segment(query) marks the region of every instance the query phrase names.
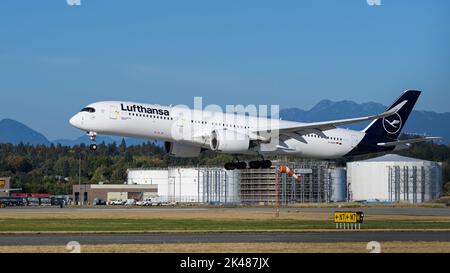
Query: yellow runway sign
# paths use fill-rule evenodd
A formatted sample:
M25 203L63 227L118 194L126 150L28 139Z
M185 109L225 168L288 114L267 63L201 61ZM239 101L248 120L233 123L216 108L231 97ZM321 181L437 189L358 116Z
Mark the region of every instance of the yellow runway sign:
M4 179L0 179L0 188L5 188L6 182Z
M337 223L362 223L363 221L364 216L363 212L335 212L334 215L334 222Z

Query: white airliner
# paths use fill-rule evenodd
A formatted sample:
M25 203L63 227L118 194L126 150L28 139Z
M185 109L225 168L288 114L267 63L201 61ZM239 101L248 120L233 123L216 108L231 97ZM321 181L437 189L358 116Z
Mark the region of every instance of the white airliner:
M187 109L184 107L116 101L106 101L90 104L70 119L70 124L86 132L93 142L90 146L91 150L97 150L96 139L97 134L111 135L149 139L165 140L165 149L170 155L180 157L198 157L205 149L235 155L235 161L225 164L225 169L264 168L271 168L271 161L263 159L264 155L295 155L303 158L324 159L334 159L347 156L389 151L408 148L413 143L437 138L427 137L405 140L397 140L421 92L413 90L407 90L383 113L374 116L310 123L304 123L236 114ZM371 124L361 131L337 128L338 126L372 120ZM262 160L246 162L239 161L237 155L258 155Z

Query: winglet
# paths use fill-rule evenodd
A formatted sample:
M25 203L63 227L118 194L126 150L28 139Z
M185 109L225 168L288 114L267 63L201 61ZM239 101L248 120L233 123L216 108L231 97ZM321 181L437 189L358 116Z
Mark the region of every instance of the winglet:
M405 100L403 101L394 107L387 111L380 115L383 117L386 117L396 114L408 101L409 100Z

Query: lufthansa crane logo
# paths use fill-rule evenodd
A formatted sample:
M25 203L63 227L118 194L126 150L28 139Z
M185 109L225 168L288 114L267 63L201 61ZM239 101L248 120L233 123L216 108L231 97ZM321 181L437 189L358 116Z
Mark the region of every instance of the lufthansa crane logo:
M383 118L383 126L386 132L390 134L395 134L399 132L402 127L402 121L401 116L397 113L394 114L388 117Z

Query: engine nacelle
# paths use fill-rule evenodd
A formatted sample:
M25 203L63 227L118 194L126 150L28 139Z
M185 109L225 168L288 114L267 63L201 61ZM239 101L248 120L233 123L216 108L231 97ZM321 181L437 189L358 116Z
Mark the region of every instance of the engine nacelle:
M250 146L250 140L248 136L244 134L230 130L215 130L211 133L210 142L210 146L211 150L216 151L220 151L226 153L240 153L244 152L248 150Z
M174 142L165 142L164 145L166 153L172 156L179 157L198 157L203 149L200 147Z

